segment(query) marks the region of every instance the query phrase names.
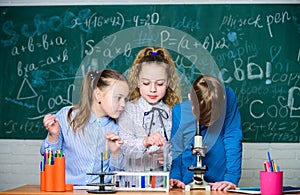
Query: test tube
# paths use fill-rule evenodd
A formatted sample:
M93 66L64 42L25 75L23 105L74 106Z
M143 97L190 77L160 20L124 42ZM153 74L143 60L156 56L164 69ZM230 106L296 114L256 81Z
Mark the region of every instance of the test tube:
M135 171L138 172L144 172L143 165L142 157L138 157L140 158L136 158L135 161ZM136 179L135 181L136 187L141 188L145 188L143 187L142 186L142 178L146 178L142 175L138 175L137 177L136 175Z
M164 161L163 166L163 171L167 172L168 170L168 166L167 166L169 162L168 163L169 159L169 152L170 146L168 142L163 148Z
M164 160L163 167L163 171L166 172L168 171L169 157L170 144L168 143L164 146L163 150ZM167 180L167 176L165 176L164 179L164 187L168 186L167 185L167 182L170 182Z
M141 156L141 167L140 171L141 171L145 172L146 170L145 166L146 168L146 162L148 161L145 161L145 157L147 156L143 156L142 158ZM140 183L141 188L145 188L147 187L146 184L148 183L147 180L146 176L144 175L142 176L141 177L141 185Z
M128 172L130 172L131 167L129 166L131 166L130 157L126 155L125 158L125 170ZM122 187L129 187L128 184L128 180L129 176L125 175L124 177L123 175L123 179L122 184L121 182Z
M108 160L109 156L108 158L109 154L108 149L109 151L108 146L108 140L106 139L105 149L104 154L104 160Z
M116 183L115 181L116 187L120 187L120 176L116 175ZM119 172L120 169L120 160L118 157L117 162L117 168Z
M103 172L103 153L101 151L101 172Z
M153 154L151 160L151 170L154 171L155 171L157 163L157 154ZM156 186L156 176L152 175L150 179L150 182L151 188L155 188Z
M132 158L132 172L136 172L136 159L134 158ZM132 176L132 187L136 187L136 176Z

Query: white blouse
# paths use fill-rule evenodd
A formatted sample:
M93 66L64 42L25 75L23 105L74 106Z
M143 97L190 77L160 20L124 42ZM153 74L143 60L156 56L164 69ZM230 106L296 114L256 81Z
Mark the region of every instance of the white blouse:
M158 169L162 170L162 165L159 165L155 159L155 155L152 153L163 148L155 145L145 148L143 144L143 139L148 136L156 132L158 132L164 137L166 141L170 140L171 126L172 125L170 111L169 106L161 101L155 105L151 105L147 102L141 97L137 102L129 102L127 103L124 111L121 115L118 120L120 131L120 136L124 143L122 146L122 151L127 162L127 167L125 164L127 171L131 171L127 169L132 169L132 163L136 163L134 165L135 169L141 169L132 171L149 171L149 169ZM168 150L168 159L166 163L171 163L170 154ZM128 165L129 161L131 165ZM135 161L133 162L133 158Z

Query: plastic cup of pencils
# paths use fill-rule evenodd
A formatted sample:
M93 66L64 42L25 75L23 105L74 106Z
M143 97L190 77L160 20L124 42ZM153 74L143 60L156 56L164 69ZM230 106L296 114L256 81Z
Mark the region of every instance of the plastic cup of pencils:
M55 157L54 160L54 170L55 174L54 177L54 181L53 181L55 185L54 191L59 191L61 192L66 190L65 185L65 158L63 157Z
M44 180L46 180L45 176L46 178L45 171L41 171L40 174L40 189L41 191L45 191L46 185L46 181Z
M55 187L54 180L55 172L54 165L45 165L45 191L49 192L54 191Z
M283 192L283 171L276 172L260 171L260 185L261 195L281 195Z

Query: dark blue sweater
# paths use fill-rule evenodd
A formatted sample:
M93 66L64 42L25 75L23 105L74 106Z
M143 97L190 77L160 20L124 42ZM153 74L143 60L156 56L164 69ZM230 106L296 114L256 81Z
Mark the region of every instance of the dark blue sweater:
M211 140L207 142L208 148L206 155L203 159L203 165L208 166L208 171L205 172L204 176L205 182L229 181L237 185L240 179L241 175L242 145L242 134L240 113L238 109L237 101L234 92L231 88L227 87L225 88L226 94L226 113L224 123L222 129L220 129L215 137L213 143ZM196 156L192 154L191 148L193 144L196 126L196 120L192 112L190 101L184 101L184 102L173 107L172 114L171 148L173 160L172 163L170 177L172 179L177 179L187 184L191 183L193 180L193 172L188 170L188 166L196 166ZM205 142L206 127L202 132L203 137Z

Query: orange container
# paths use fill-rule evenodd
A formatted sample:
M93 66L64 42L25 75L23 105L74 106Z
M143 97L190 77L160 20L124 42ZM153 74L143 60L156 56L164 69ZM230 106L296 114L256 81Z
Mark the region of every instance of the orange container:
M73 191L73 184L66 184L65 187L66 191Z
M63 192L61 191L66 191L65 183L65 158L63 157L55 157L54 160L54 187L54 191L58 191Z
M45 165L45 191L54 191L55 187L54 178L55 176L54 165Z
M45 184L46 186L45 177L45 171L41 171L40 174L40 189L41 191L45 191Z

